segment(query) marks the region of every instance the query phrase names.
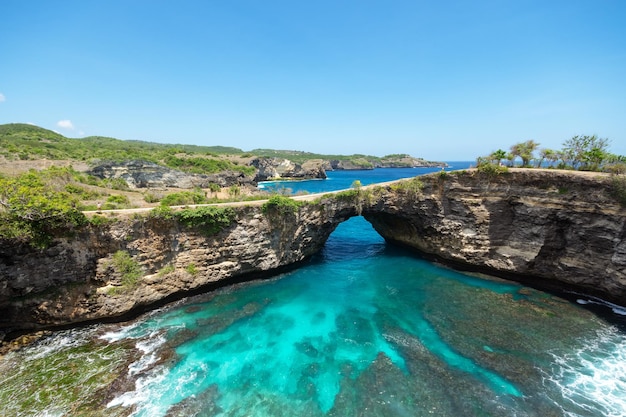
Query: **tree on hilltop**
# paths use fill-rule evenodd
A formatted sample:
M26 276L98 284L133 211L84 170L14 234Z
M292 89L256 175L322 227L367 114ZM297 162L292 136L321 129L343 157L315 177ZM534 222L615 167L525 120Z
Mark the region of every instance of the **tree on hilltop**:
M491 153L489 157L490 161L496 164L500 164L502 160L507 158L507 152L501 149L498 149L498 150Z
M605 160L609 157L608 148L609 140L605 138L599 138L595 135L591 136L581 136L577 135L565 141L563 145L563 150L573 168L584 170L588 170L597 171Z
M522 166L525 167L530 166L530 161L534 158L533 153L538 148L539 144L533 140L526 140L528 141L517 143L511 147L511 154L522 159Z

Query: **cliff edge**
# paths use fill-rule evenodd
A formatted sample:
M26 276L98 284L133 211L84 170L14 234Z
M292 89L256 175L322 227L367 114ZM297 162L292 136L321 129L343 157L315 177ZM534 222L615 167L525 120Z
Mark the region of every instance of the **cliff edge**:
M420 182L418 187L388 186L380 197L363 211L363 215L387 241L410 247L424 255L454 266L502 276L552 289L577 291L626 305L626 210L615 197L624 178L595 173L528 169L512 169L506 173L491 175L473 171L433 174L415 179Z

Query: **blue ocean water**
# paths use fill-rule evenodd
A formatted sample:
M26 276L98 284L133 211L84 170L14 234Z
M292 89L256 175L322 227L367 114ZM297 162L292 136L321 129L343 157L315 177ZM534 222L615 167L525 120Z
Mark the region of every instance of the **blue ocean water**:
M106 415L161 416L588 416L626 416L626 334L619 325L575 303L515 283L485 276L468 275L422 260L410 252L387 245L363 218L357 217L341 224L330 238L322 252L301 268L269 279L237 285L181 301L123 325L97 326L86 330L81 343L61 331L47 342L18 353L25 357L47 359L51 351L75 348L76 343L116 346L132 344L140 355L129 356L126 374L132 384L123 385L104 404ZM0 379L0 391L15 389L10 398L16 399L29 386L15 372L28 374L33 368L23 367ZM75 405L68 406L26 415L71 415ZM0 376L4 372L12 361L0 363ZM0 404L0 410L7 414L13 409ZM73 388L59 385L60 391Z
M419 167L417 168L380 168L371 170L331 171L327 171L327 179L322 180L318 179L313 180L291 181L267 181L259 184L259 188L268 191L280 191L286 194L313 193L318 193L352 188L353 181L358 180L363 185L367 185L400 179L413 177L429 173L441 171L440 167ZM462 169L465 169L472 165L472 161L450 161L445 169L446 171Z

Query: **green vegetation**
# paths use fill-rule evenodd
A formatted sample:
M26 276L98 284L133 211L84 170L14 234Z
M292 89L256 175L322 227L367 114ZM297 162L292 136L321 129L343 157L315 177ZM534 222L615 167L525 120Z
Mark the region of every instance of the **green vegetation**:
M177 169L181 171L197 174L209 174L229 170L241 172L249 175L253 175L255 171L255 168L250 166L240 166L224 159L216 159L205 157L194 157L190 156L186 157L181 157L170 155L163 160L166 166Z
M492 162L491 160L482 158L478 158L477 165L477 169L480 173L490 177L494 177L508 172L508 168L506 166Z
M319 154L307 152L288 150L254 149L251 153L258 156L267 157L273 157L291 160L296 163L302 163L312 159L335 160L349 163L366 169L370 169L379 164L391 161L397 162L404 158L410 158L409 154L392 154L381 157L360 154L346 155Z
M200 190L195 190L193 191L185 191L173 193L167 195L161 199L160 204L163 206L177 206L197 204L201 204L207 202L204 192Z
M393 191L402 193L412 198L418 197L422 192L424 185L420 178L416 177L410 179L393 184L391 187Z
M265 214L273 213L286 214L293 214L297 212L300 206L302 206L304 203L285 196L279 195L273 195L268 201L263 204L262 208L262 212Z
M514 158L519 156L522 160L522 166L526 167L530 166L530 162L533 158L533 154L537 148L538 148L539 144L533 140L529 140L524 142L518 143L511 147L511 154Z
M158 206L149 211L148 217L150 218L164 220L170 220L174 218L174 213L172 209L168 206Z
M86 219L79 209L79 201L75 194L66 191L66 187L71 179L71 174L68 170L56 168L38 172L33 170L19 176L11 178L0 178L0 238L16 239L27 242L36 247L45 247L50 244L53 236L66 234L77 227L86 223Z
M105 204L101 208L107 210L119 209L123 209L130 208L130 201L128 197L124 195L110 195L106 200Z
M175 269L174 265L170 264L169 264L160 269L157 275L160 277L163 277L175 271Z
M514 166L515 160L520 157L522 167L542 167L546 162L548 167L555 167L561 169L571 169L589 171L600 171L618 174L626 172L626 156L615 155L608 151L610 141L605 138L600 138L595 135L590 136L584 135L578 135L564 141L562 150L555 150L544 148L539 148L540 144L532 140L518 143L511 146L509 153L499 149L488 156L478 158L478 168L482 165L485 171L498 171L489 164L497 166L502 165L504 160L507 166Z
M110 224L116 221L115 218L107 217L100 215L95 215L87 219L89 223L90 224L96 227L100 227L105 225Z
M626 207L626 178L622 176L613 176L611 180L611 194L622 206Z
M4 416L48 415L113 416L121 415L108 409L102 413L103 392L107 392L117 378L124 378L128 370L128 358L136 348L131 344L124 341L118 342L82 342L78 340L69 346L58 345L43 357L29 357L23 352L18 352L11 358L7 358L0 367L0 383L3 388L0 392L0 402Z
M187 266L185 269L189 274L194 276L198 274L199 272L195 264L192 263L188 265Z
M242 150L237 148L218 146L204 146L156 143L132 140L126 141L112 138L97 136L86 137L81 139L71 139L49 130L26 124L6 124L0 126L0 154L8 159L72 159L85 161L96 160L103 160L118 161L140 159L157 163L177 154L199 154L209 157L229 154L236 155L243 154ZM192 162L188 164L193 167L196 162Z
M193 209L187 209L179 211L173 213L173 215L179 222L187 227L199 229L206 235L210 236L218 233L233 223L236 218L236 213L232 207L223 207L207 206Z
M115 271L121 275L123 287L131 287L135 286L142 275L142 270L136 260L134 260L128 252L120 250L115 253L112 258L112 265Z

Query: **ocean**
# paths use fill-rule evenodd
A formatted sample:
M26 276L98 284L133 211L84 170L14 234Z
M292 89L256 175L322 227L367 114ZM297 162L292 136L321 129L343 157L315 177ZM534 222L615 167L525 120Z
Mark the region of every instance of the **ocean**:
M592 416L626 416L626 333L621 309L616 306L591 310L588 299L568 300L512 282L486 276L469 275L425 261L407 250L388 245L361 216L340 224L321 252L297 270L185 299L122 324L104 324L58 332L38 343L10 354L0 361L0 415L71 416L75 415L142 416ZM331 172L328 180L264 184L273 187L290 187L292 192L322 192L349 187L355 179L366 185L434 170L418 168Z

